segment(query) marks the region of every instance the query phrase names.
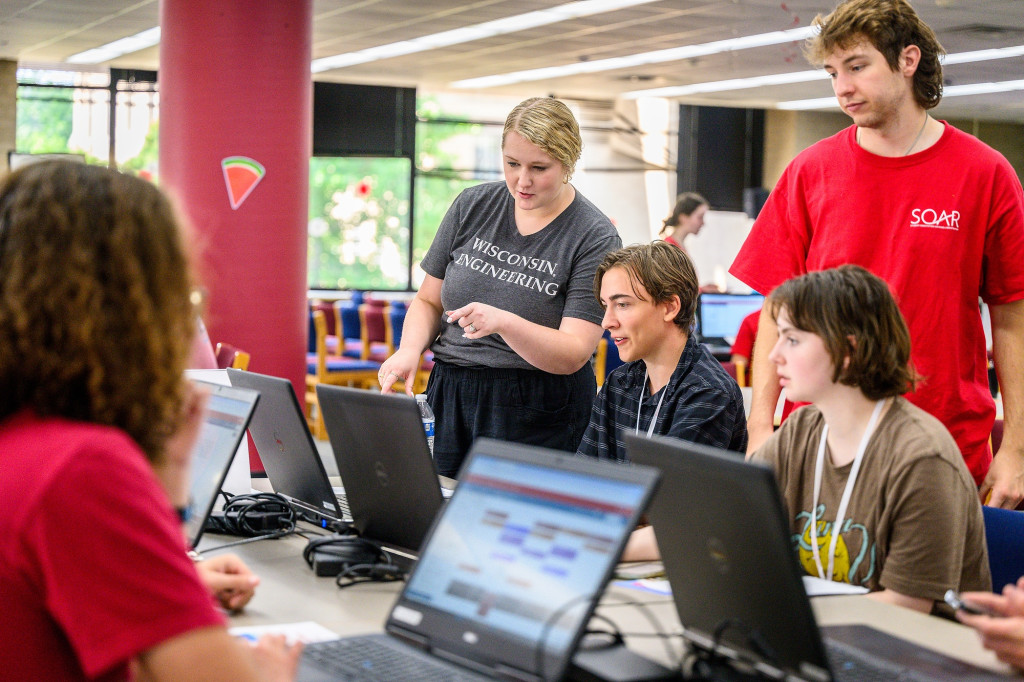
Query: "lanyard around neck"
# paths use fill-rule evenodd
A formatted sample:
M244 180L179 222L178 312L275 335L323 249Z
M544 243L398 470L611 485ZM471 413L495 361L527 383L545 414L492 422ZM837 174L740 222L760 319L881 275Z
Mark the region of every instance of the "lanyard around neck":
M652 436L664 397L667 390L667 386L662 388L661 394L654 413L652 417L646 434L648 438ZM640 433L640 424L643 399L646 392L646 388L648 380L648 374L645 368L645 375L638 402L638 409L637 422L635 430L636 435Z
M828 553L828 569L826 573L822 565L818 543L817 524L817 512L824 465L824 461L828 428L827 423L823 428L817 453L810 528L811 549L820 578L831 581L833 574L836 547L848 506L870 437L875 427L885 400L877 401L859 445L840 503L832 529Z

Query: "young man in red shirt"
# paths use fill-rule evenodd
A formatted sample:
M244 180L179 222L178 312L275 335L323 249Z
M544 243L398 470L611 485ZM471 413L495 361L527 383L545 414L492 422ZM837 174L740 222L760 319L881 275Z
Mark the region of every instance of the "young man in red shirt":
M732 267L731 273L765 295L791 277L848 263L859 264L884 279L894 291L911 333L914 364L925 379L907 398L939 419L953 435L983 496L994 506L1014 507L1024 496L1024 192L1011 166L1000 154L978 140L929 115L942 97L941 45L905 0L846 0L830 15L814 19L821 32L808 42L807 55L831 75L838 103L855 124L801 152L781 176ZM758 448L772 432L772 411L781 389L767 356L779 332L770 316L762 315L755 345L748 452ZM991 310L995 364L999 373L1006 419L1004 441L994 460L987 444L996 410L987 383L986 346L978 304L979 293Z

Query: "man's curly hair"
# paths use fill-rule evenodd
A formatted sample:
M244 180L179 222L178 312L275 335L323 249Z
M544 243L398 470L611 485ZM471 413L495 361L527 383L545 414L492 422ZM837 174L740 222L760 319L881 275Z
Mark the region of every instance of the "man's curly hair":
M0 183L0 420L26 408L42 416L56 416L118 427L132 437L153 462L160 460L167 437L178 427L184 396L183 376L195 327L195 313L190 299L192 278L174 210L165 196L149 182L104 168L66 161L43 161L14 171Z

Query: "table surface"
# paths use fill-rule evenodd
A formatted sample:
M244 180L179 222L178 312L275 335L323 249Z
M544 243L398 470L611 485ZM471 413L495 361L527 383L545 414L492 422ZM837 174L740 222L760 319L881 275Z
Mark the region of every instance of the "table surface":
M315 576L302 559L303 537L293 537L252 543L227 550L239 555L262 579L255 596L243 613L230 616L230 626L268 625L313 621L343 636L380 632L403 583L363 583L340 590L332 578ZM818 597L811 600L819 625L864 624L984 668L1008 674L1013 672L982 647L976 632L959 624L855 595ZM679 633L680 625L669 597L618 586L613 583L597 611L611 618L625 633L650 633L655 630L647 617L653 617L664 632ZM681 654L681 639L670 639L671 659L662 639L652 637L626 637L630 648L663 664L675 665ZM199 545L204 552L234 539L208 533ZM640 608L620 602L642 602L647 606L645 614Z

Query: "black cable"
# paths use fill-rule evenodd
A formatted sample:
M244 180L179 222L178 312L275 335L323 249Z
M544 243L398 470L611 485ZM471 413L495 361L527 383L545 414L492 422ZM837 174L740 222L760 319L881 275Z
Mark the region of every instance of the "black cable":
M634 606L651 626L654 633L658 633L664 645L667 656L667 661L677 661L676 669L681 670L687 651L685 645L682 652L678 653L671 648L669 640L675 637L670 633L665 632L664 627L651 610L649 606L663 604L675 604L672 599L661 599L649 602L627 599L616 594L607 592L598 605L598 609L616 606ZM621 600L607 605L604 600L609 598Z
M548 680L544 673L544 660L543 656L547 639L554 627L555 623L575 605L581 602L588 602L596 597L592 594L580 594L564 603L563 605L554 610L544 623L534 651L534 667L536 675L542 680Z
M776 652L767 642L758 628L751 627L741 619L727 618L717 624L712 633L712 641L710 649L694 649L691 656L695 666L701 667L697 674L706 679L717 679L714 671L716 667L726 667L735 671L737 663L748 667L749 671L743 673L759 678L767 678L757 665L766 662L777 667L778 660ZM745 639L746 644L760 659L737 650L735 661L730 660L721 653L722 640L727 632L736 629Z
M213 532L249 537L274 535L280 537L295 529L298 518L295 510L287 499L275 493L261 493L238 495L233 496L221 490L222 495L226 501L221 512L209 515L204 528Z

